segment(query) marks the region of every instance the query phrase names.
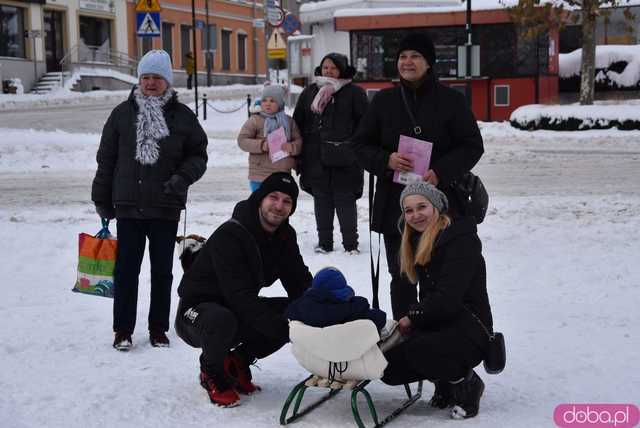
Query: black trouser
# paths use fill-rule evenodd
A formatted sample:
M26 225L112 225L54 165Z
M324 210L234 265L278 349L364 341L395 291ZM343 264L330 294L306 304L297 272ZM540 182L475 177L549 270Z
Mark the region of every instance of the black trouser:
M193 74L188 74L187 81L187 89L192 89Z
M113 331L130 334L134 332L136 321L139 275L147 237L149 241L149 252L151 268L151 294L148 321L149 330L169 331L169 317L171 296L173 259L178 221L154 219L140 219L118 218L117 223L117 232L118 246L114 274Z
M400 269L399 254L401 239L400 233L387 233L383 235L386 253L388 269L391 276L390 292L393 317L396 321L405 316L408 312L410 304L417 302L417 287L409 281L406 276L400 274Z
M418 331L406 341L384 353L388 363L381 381L390 385L400 385L426 379L432 382L439 380L446 381L458 380L466 375L471 369L479 364L483 358L482 350L469 339L457 330L451 329L444 329L440 331Z
M318 186L318 188L313 187L314 209L318 234L319 244L324 247L333 247L333 230L334 212L336 212L338 217L342 238L342 243L345 250L353 250L358 248L357 217L356 196L352 190L348 190L334 189L330 187L325 189Z
M224 361L230 349L235 347L238 352L249 361L267 357L275 352L288 342L288 336L276 338L265 336L239 320L237 316L229 309L215 302L206 302L190 307L184 306L181 301L176 315L175 328L177 334L189 345L196 348L201 348L200 365L201 369L207 373L222 373L224 365ZM260 298L275 311L283 314L290 300L286 298Z

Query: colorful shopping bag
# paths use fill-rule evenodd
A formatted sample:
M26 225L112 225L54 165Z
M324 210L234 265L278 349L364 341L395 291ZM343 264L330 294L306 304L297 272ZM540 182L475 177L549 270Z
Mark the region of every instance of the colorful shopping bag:
M77 280L71 291L100 296L113 298L114 289L113 276L117 251L117 240L113 238L108 228L109 220L102 219L102 229L94 236L84 233L79 233L79 254Z

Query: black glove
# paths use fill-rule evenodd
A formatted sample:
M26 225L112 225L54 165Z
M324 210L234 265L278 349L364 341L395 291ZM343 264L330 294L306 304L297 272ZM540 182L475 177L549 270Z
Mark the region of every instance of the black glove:
M96 204L95 206L97 214L102 218L104 218L110 220L115 218L116 216L114 207L110 205Z
M186 198L187 193L188 185L185 179L179 175L173 175L170 179L164 183L164 194L167 195L178 196L176 197Z

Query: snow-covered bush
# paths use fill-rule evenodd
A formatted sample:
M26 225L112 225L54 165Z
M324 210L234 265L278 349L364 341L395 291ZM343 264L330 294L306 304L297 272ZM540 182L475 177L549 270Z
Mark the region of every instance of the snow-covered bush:
M578 104L562 105L527 105L514 110L510 117L510 122L513 127L526 130L535 130L542 129L551 130L574 131L594 129L603 129L616 128L622 130L640 130L640 99L622 103L600 102L590 106L582 106Z

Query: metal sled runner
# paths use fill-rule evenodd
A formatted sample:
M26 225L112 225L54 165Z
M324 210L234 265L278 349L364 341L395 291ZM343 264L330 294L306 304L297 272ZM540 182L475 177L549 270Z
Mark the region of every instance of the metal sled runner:
M369 412L374 423L373 428L382 427L399 415L422 397L422 381L418 382L417 391L413 394L408 384L404 385L407 396L407 398L402 404L390 414L380 421L372 399L365 387L372 381L368 380L364 380L357 384L355 388L351 390L351 406L354 419L358 428L366 428L361 416L358 404L358 395L361 394L365 398ZM295 421L318 407L339 393L342 389L332 389L326 394L302 409L300 409L304 394L309 387L305 384L312 376L309 377L295 386L287 398L282 409L280 417L280 424L285 425ZM292 402L294 405L290 416L288 416Z

